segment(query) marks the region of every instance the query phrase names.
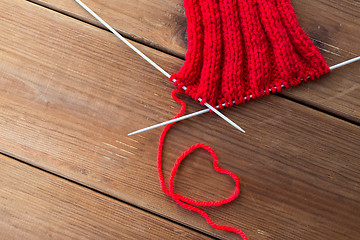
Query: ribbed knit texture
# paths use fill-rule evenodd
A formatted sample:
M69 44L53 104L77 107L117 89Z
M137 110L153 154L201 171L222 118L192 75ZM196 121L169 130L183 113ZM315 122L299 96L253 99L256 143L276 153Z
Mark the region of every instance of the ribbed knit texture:
M179 72L171 76L170 80L177 79L175 83L180 89L183 85L187 87L186 93L197 101L199 97L213 106L224 103L228 106L242 103L246 100L254 99L272 92L279 92L282 87L286 88L297 85L303 81L317 78L330 71L319 51L306 35L299 25L295 14L289 0L184 0L187 19L188 49L185 63Z

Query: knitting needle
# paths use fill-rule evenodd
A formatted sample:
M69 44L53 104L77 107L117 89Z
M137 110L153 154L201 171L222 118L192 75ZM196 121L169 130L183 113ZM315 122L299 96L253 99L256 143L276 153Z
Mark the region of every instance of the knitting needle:
M135 131L127 135L129 136L144 132L150 130L172 123L180 121L196 116L206 113L210 111L210 109L206 109L196 112L192 113L187 115L164 122L151 126ZM349 64L360 60L360 56L354 58L335 65L331 67L330 66L330 70L334 70L335 69ZM285 85L281 85L281 88L285 87L283 86ZM247 100L246 96L245 98L244 96L244 100ZM252 98L252 95L250 95L250 98ZM219 106L215 107L218 108L219 108ZM270 91L272 90L270 89L269 89ZM225 104L222 105L225 106Z
M94 12L81 1L79 0L75 0L75 1L102 24L115 35L123 42L140 56L154 67L168 78L170 78L171 75L168 73L149 58L134 46L128 41L120 34L108 24ZM208 108L210 112L210 109L215 113L222 118L231 125L242 132L244 133L246 132L242 129L236 124L231 120L221 113L216 109L207 103L203 103ZM186 90L186 87L183 87L184 90ZM201 102L202 101L199 97L199 101ZM175 78L173 81L176 82Z
M338 64L331 67L330 66L330 70L334 70L335 69L349 64L360 60L360 56L359 56L357 57L356 57L352 59L348 60Z

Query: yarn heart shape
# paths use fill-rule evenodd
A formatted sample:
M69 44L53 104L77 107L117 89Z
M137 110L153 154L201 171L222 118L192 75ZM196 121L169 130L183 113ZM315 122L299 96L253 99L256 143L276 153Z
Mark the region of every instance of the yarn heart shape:
M236 233L240 235L244 239L242 240L247 240L246 235L239 229L227 226L223 226L215 224L205 212L196 206L200 206L204 207L209 206L219 206L228 203L232 201L239 195L240 191L240 182L237 176L229 170L219 167L217 157L213 149L206 145L197 143L199 144L192 145L189 149L182 153L180 157L175 161L174 166L170 174L169 183L169 190L166 186L162 170L162 159L163 147L166 135L169 130L174 124L173 123L166 126L163 131L160 137L158 152L157 165L160 183L163 192L169 196L173 198L176 203L184 208L198 213L204 217L210 226L216 229L228 231ZM232 195L228 198L223 200L210 202L201 201L197 201L190 198L185 197L174 192L174 179L177 171L179 167L182 162L186 157L197 149L203 149L209 152L212 157L213 167L215 170L217 172L228 175L235 181L235 189ZM178 98L175 94L182 91L177 89L173 89L172 96L175 101L179 102L182 106L180 111L175 118L180 117L185 112L186 106L185 102Z
M218 162L216 154L213 149L206 145L198 143L192 146L179 157L174 164L170 175L169 182L169 194L175 201L179 200L186 203L199 206L217 206L222 205L228 203L232 201L239 195L240 189L240 182L238 178L235 174L228 170L222 168L218 166ZM213 168L216 172L228 175L234 180L235 184L235 189L232 195L228 198L223 200L210 202L204 201L197 201L178 194L174 192L174 181L176 173L179 167L183 161L186 157L197 149L203 149L209 152L212 157Z

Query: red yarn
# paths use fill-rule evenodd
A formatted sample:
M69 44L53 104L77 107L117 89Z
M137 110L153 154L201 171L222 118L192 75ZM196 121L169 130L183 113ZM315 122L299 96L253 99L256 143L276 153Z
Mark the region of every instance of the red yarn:
M301 28L289 0L183 0L187 17L188 49L183 67L179 72L171 76L170 80L176 79L175 84L180 89L185 86L187 94L196 100L202 98L202 103L207 102L214 106L227 107L235 104L239 104L251 99L267 95L271 92L279 92L284 87L295 86L309 79L315 79L330 71L323 57ZM216 225L204 211L194 206L218 206L232 201L238 196L240 184L238 177L228 170L223 169L218 166L216 154L213 149L203 144L194 144L177 159L171 172L169 182L169 190L164 183L161 160L165 135L174 123L166 126L161 135L158 153L158 170L162 190L182 207L200 213L213 228L237 233L245 240L247 236L240 230L232 227ZM204 202L192 200L174 192L173 182L177 169L186 156L200 148L207 150L213 158L213 166L216 171L230 176L234 179L236 187L234 193L227 199L214 202ZM185 112L186 104L174 95L181 90L174 90L172 94L173 98L182 105L182 110L176 115L177 119Z
M298 85L302 80L315 79L330 71L323 57L315 46L305 34L299 25L289 0L183 0L187 17L188 49L185 63L179 72L171 76L170 80L177 79L175 83L180 89L183 85L187 87L186 93L197 101L199 97L203 99L202 103L207 102L213 106L223 104L229 106L242 103L247 100L269 94L270 91L279 92L282 87L287 87Z
M197 143L199 144L192 145L189 149L182 153L180 157L176 161L170 175L169 182L169 189L167 189L164 179L162 168L162 158L163 146L166 134L171 127L175 122L166 126L163 131L160 138L157 163L158 163L158 170L160 181L161 187L164 193L173 198L176 203L184 208L198 213L204 217L211 227L216 229L228 231L233 232L238 234L245 240L247 239L246 235L240 230L232 227L227 226L223 226L215 224L205 212L199 208L194 206L219 206L228 203L232 201L239 195L240 189L240 182L237 176L230 171L219 167L217 157L213 149L206 145ZM184 159L195 150L200 148L204 149L208 151L212 157L213 161L213 166L215 170L220 173L226 174L233 178L235 182L235 190L233 194L228 198L223 200L211 202L198 201L187 198L174 192L174 188L173 184L176 172L179 166ZM172 93L173 99L182 104L182 108L175 118L180 117L184 113L186 108L186 104L175 95L177 93L181 91L175 88Z

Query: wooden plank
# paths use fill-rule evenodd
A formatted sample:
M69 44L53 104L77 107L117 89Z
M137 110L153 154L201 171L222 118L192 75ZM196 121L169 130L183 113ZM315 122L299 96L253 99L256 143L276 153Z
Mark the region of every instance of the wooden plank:
M333 65L360 55L360 33L359 29L360 21L360 3L356 0L345 1L303 0L293 0L292 3L299 20L300 24L311 39L320 50L329 66ZM360 63L356 63L336 70L317 81L284 91L284 95L344 118L360 124Z
M184 58L187 47L186 36L186 18L182 0L171 0L167 1L159 0L135 0L131 1L121 0L111 0L107 1L95 0L85 0L83 2L98 13L106 21L124 35L136 40L180 57ZM103 28L103 26L89 14L84 10L73 0L66 0L62 1L54 0L30 0L36 3L77 18Z
M191 239L210 239L205 236L186 228L170 222L105 196L59 178L4 156L0 154L0 202L1 206L0 217L0 239L7 239L178 239L182 238Z
M161 192L156 173L156 156L160 129L129 138L125 135L132 130L167 119L177 111L178 107L169 97L171 86L163 77L115 39L110 33L21 0L0 1L1 20L0 29L2 35L0 46L2 60L0 66L0 151L148 210L221 238L229 238L235 235L212 230L201 217L179 207ZM360 215L357 209L360 200L359 183L359 140L360 128L353 125L274 95L225 110L225 114L246 128L248 135L243 135L224 124L222 120L212 115L205 115L179 124L168 135L164 159L164 169L167 177L175 158L190 145L197 142L204 142L214 147L217 152L221 166L230 169L240 176L242 187L241 197L232 204L216 209L207 210L217 223L232 225L243 229L251 239L297 239L301 238L324 239L334 238L351 239L360 237L359 229ZM183 166L176 181L176 190L188 196L203 200L220 199L228 196L233 188L231 180L214 173L205 153L197 151ZM179 67L183 61L142 46L138 45L150 57L170 71ZM186 98L191 112L198 108L198 104Z
M87 5L98 12L106 21L126 35L147 44L184 58L186 50L186 20L183 7L183 0L153 0L149 1L139 0L128 1L124 0L86 0ZM322 0L293 0L292 3L297 14L301 25L320 50L330 66L360 55L360 32L358 28L360 21L360 6L356 0L330 2ZM324 76L322 80L292 89L284 92L284 95L354 122L360 123L360 68L358 63ZM74 0L33 0L35 2L79 18L85 21L100 26L89 14L79 7ZM178 68L172 72L178 72Z

